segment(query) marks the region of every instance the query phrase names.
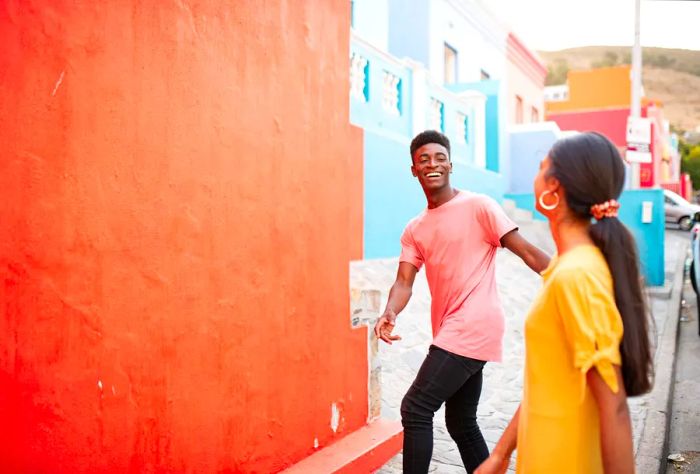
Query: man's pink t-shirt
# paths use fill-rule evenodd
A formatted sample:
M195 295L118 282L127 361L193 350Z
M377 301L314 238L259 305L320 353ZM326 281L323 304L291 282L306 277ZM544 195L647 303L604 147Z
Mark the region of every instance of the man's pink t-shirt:
M400 261L412 264L419 270L424 264L432 299L431 313L433 337L433 344L452 353L484 361L501 361L504 317L498 294L495 277L495 260L501 237L518 227L506 216L499 204L488 196L459 190L457 195L449 201L434 209L427 209L410 221L401 238L402 249Z

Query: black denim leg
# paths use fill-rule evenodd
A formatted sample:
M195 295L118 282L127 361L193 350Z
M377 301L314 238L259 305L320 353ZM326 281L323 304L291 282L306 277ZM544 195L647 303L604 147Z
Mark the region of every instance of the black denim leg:
M479 367L477 372L473 374L455 394L446 401L446 410L445 414L446 426L450 435L457 445L464 465L468 473L472 473L489 455L488 449L477 422L477 409L482 387L482 372L483 362L470 360L466 362L474 367Z
M461 400L468 402L466 395L473 395L476 387L480 392L481 384L480 377L484 362L452 354L436 346L432 346L414 381L404 398L401 405L402 422L404 429L403 473L428 473L433 446L433 416L443 403L459 392L461 396L455 400L455 406ZM461 390L475 373L479 373L479 383L465 390ZM479 397L477 392L476 403Z

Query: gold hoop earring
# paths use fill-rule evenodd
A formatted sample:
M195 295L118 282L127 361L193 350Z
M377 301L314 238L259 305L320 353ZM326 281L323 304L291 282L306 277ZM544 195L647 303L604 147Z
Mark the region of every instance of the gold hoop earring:
M539 197L538 201L541 208L548 211L554 210L558 205L559 203L559 197L557 193L546 190ZM547 205L544 201L544 196L549 194L551 194L556 198L556 202L553 204Z

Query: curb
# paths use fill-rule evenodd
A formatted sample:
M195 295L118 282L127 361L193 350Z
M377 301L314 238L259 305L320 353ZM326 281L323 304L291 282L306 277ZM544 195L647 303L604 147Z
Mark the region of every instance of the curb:
M311 455L285 470L280 474L346 474L375 472L401 450L403 439L403 428L400 422L378 419Z
M666 462L665 457L668 446L668 438L670 423L673 383L675 373L679 318L681 306L685 274L684 270L688 245L686 245L676 265L671 288L666 319L662 336L658 341L655 368L655 377L654 386L648 397L648 411L638 447L635 454L636 473L644 474L666 474ZM657 297L662 295L653 295Z

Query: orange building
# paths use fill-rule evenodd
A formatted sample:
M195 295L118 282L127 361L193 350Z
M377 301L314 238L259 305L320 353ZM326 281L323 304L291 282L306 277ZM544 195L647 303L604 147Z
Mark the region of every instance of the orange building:
M362 255L362 135L348 123L348 73L349 5L342 2L137 2L81 2L39 0L30 6L13 0L0 5L0 137L4 150L0 166L0 260L2 316L0 320L0 464L2 472L277 472L365 425L368 417L367 330L350 326L348 264Z
M545 110L548 117L564 113L606 110L625 109L629 110L631 102L631 85L630 78L631 70L630 66L617 66L605 68L570 71L567 78L568 90L568 99L560 101L546 101Z

